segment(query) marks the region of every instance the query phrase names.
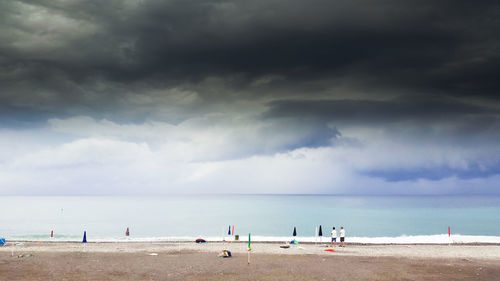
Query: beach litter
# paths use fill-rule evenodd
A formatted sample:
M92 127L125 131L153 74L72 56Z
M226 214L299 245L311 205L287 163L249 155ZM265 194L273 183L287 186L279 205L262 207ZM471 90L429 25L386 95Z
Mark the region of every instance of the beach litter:
M334 249L325 249L324 251L330 252L334 252L336 250Z
M286 249L291 247L288 245L280 245L280 248L283 248Z
M151 253L148 255L153 256L158 256L158 254L156 253Z
M23 255L24 254L16 256L19 258L25 258L34 257L34 255L32 254L25 254Z
M222 252L218 254L218 257L227 258L228 258L232 257L231 252L228 250L223 250Z

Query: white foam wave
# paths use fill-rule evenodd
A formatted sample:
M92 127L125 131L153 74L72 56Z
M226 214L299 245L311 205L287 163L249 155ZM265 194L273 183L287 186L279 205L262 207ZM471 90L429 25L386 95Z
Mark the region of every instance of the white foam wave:
M408 236L405 235L396 237L346 237L346 243L379 244L448 244L477 243L485 243L500 244L500 236L479 236L454 234L449 236L445 233L440 235L430 235ZM210 242L218 242L222 241L222 237L186 236L156 237L93 237L87 236L88 242L193 242L198 238L202 238ZM321 242L325 243L330 242L330 237L298 237L276 236L252 236L251 240L257 242L288 242L295 239L299 242ZM82 237L46 238L6 237L9 240L37 241L54 242L80 242ZM248 236L240 237L239 241L248 242ZM226 237L225 241L235 241L234 237Z

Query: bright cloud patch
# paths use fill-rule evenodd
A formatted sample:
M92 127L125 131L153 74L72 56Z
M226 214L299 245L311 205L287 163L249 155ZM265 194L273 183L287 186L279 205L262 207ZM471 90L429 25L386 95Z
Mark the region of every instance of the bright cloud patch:
M309 146L303 141L311 134L318 134L314 130L293 132L277 125L269 131L268 125L252 118L235 122L230 121L211 124L211 118L222 118L210 116L205 118L195 118L176 125L158 122L147 122L143 124L119 124L106 120L98 120L88 117L77 117L66 119L51 119L43 131L46 138L59 141L39 142L35 146L30 142L19 142L19 132L3 131L0 170L0 186L4 194L142 194L175 193L322 193L345 194L424 194L479 193L495 191L495 183L500 176L496 169L495 154L488 158L481 150L445 146L435 143L398 143L387 133L380 133L377 137L365 138L362 130L357 134L352 130L348 130L351 135L325 134L326 142L322 145ZM431 177L424 173L408 176L405 172L418 170L442 172L442 176ZM488 172L473 174L478 168ZM33 136L41 132L32 131ZM11 146L18 149L9 150Z

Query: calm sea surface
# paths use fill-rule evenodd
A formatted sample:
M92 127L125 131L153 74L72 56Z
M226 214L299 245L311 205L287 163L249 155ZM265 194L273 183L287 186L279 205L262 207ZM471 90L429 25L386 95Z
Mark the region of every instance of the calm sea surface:
M332 226L344 226L349 236L370 237L430 235L447 233L449 225L453 233L467 235L500 236L500 197L422 196L413 197L401 196L378 197L306 195L208 195L202 196L113 197L0 197L0 237L11 239L44 239L54 230L56 238L79 239L85 229L90 237L104 239L123 238L126 227L130 227L131 237L138 238L177 237L221 237L230 225L235 225L236 234L247 235L250 231L253 235L283 237L290 236L295 225L298 236L313 237L316 226L322 225L324 233L328 235Z

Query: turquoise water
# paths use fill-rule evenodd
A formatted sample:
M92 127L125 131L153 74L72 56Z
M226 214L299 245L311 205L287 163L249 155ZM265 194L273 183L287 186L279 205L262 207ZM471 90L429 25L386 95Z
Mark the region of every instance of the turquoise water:
M332 226L346 228L348 236L367 237L430 235L447 233L449 225L455 234L472 235L500 236L500 197L424 196L397 196L381 197L305 195L209 195L203 196L114 197L0 197L0 236L12 239L45 239L53 229L56 237L63 238L79 239L85 229L90 237L106 239L123 237L126 227L130 227L131 237L140 238L169 237L192 237L203 236L220 237L227 231L228 225L235 225L236 234L246 234L250 232L254 235L287 237L291 235L294 226L297 227L298 236L313 237L316 226L322 225L324 233L328 235Z

